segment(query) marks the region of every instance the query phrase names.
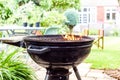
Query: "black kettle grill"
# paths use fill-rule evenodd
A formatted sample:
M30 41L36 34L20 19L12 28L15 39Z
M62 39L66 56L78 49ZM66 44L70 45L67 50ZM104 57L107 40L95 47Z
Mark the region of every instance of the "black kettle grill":
M79 64L87 57L91 50L92 44L94 40L93 38L87 36L83 36L81 37L77 35L74 36L80 38L79 40L65 40L63 37L63 35L42 35L40 36L28 36L23 38L22 40L13 42L9 41L3 41L3 43L11 44L12 45L21 47L26 48L27 48L27 51L31 57L36 63L45 68L46 68L47 72L46 73L45 80L69 80L69 76L70 74L69 69L72 68L73 68L74 71L78 80L81 80L81 78L78 71L76 66Z

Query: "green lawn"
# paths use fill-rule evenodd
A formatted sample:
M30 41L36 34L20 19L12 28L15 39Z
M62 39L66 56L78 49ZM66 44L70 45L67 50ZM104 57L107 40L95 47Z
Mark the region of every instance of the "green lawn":
M93 45L92 48L90 55L86 58L85 62L90 63L92 63L92 67L90 68L101 69L111 69L120 68L120 37L105 37L105 39L104 46L105 46L104 50L98 49L96 45Z

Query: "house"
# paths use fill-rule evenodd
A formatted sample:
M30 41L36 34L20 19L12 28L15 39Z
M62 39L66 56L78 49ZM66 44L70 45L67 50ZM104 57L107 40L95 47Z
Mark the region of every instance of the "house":
M105 29L107 28L108 30L108 27L111 27L111 30L113 26L115 27L116 25L120 25L120 11L119 7L118 0L81 0L81 4L79 12L79 19L78 23L80 24L84 24L89 26L87 27L93 27L91 28L96 27L94 28L99 27L104 27Z

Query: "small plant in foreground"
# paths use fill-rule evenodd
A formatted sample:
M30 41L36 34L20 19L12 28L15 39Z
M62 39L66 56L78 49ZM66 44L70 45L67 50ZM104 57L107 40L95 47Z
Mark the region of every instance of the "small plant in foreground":
M17 49L13 51L9 53L10 52L1 51L0 54L0 80L35 80L36 79L34 74L33 73L32 69L26 64L23 63L19 60L17 59L19 59L17 55L15 54L17 54L19 50Z

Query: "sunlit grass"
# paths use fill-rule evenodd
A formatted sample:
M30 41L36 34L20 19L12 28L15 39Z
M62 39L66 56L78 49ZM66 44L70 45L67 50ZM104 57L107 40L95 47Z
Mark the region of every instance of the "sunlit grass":
M91 69L92 68L101 69L111 69L120 68L120 37L105 37L104 48L103 50L99 49L98 49L96 45L93 45L92 49L90 54L85 61L85 62L93 64L92 65Z

